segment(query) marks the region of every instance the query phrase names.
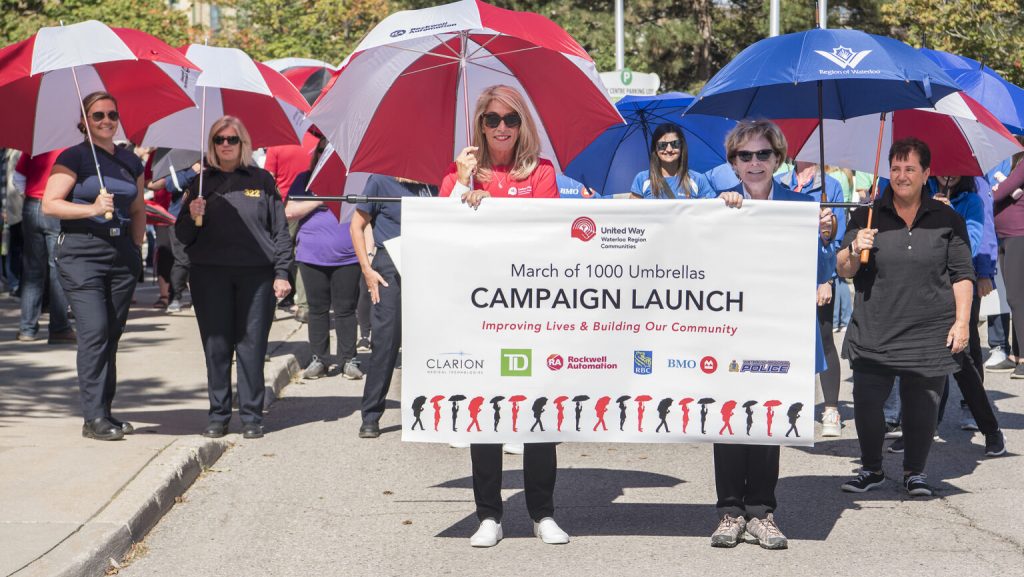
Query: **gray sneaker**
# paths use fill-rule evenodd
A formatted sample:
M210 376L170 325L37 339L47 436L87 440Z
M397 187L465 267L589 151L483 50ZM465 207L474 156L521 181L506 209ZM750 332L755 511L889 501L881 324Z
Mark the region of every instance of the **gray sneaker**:
M711 547L733 548L737 545L746 528L746 520L742 517L732 517L726 513L721 520L717 528L711 536Z
M182 305L180 300L176 298L169 303L166 308L166 312L170 313L174 313L181 312L182 308Z
M301 378L312 380L318 379L326 374L326 366L320 358L314 355L311 362L304 371Z
M747 522L746 527L747 534L754 540L749 542L755 542L765 549L784 549L788 548L788 540L775 523L774 518L772 513L768 513L764 519L760 519L754 518Z
M356 359L352 359L344 364L341 374L343 378L351 380L358 380L363 378L364 374L359 367L359 363Z
M979 431L979 428L969 408L965 406L961 406L961 417L960 426L962 430L969 431Z

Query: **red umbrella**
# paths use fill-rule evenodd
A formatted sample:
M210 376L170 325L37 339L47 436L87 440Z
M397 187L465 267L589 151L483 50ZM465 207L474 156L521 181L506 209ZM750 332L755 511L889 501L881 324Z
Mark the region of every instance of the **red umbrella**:
M337 68L325 62L313 59L290 57L266 61L263 63L279 72L293 84L300 92L310 105L312 105L337 72Z
M306 190L316 196L328 196L332 197L362 194L370 173L348 173L344 165L332 145L328 144L323 153L309 180ZM325 201L324 203L342 223L350 221L356 207L350 202Z
M175 216L170 213L162 206L151 200L145 200L146 218L147 225L164 226L173 225L176 220Z

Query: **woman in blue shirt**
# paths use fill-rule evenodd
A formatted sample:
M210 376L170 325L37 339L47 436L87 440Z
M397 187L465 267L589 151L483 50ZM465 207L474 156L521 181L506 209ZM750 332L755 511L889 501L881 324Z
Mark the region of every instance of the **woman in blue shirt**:
M708 181L703 174L688 169L688 154L686 141L681 127L673 123L665 123L656 127L651 139L650 154L650 168L637 174L631 187L632 193L643 198L713 198L715 194Z

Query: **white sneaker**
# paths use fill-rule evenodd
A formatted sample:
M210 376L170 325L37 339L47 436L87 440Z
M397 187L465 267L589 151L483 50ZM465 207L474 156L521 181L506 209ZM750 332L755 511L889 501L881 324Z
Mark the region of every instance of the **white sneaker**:
M534 524L534 529L535 535L541 539L545 544L565 544L569 542L569 535L559 527L552 517L546 517Z
M520 455L524 454L524 444L520 443L504 443L503 446L503 450L505 454Z
M831 408L825 410L822 416L822 422L821 437L840 437L842 427L840 414L837 409Z
M987 369L995 366L1007 360L1007 353L1001 348L992 348L989 357L984 363L984 367Z
M476 547L494 547L503 537L502 526L492 518L487 518L482 521L478 529L470 539L471 546Z
M466 442L450 442L449 444L450 448L459 449L466 449L470 447L470 443Z

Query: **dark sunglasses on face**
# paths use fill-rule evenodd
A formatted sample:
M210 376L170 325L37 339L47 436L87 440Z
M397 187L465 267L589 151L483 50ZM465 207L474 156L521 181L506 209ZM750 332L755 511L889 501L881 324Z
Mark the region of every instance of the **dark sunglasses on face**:
M681 141L678 139L668 141L660 141L656 143L657 150L660 152L664 152L666 150L671 147L676 150L681 149Z
M514 112L509 113L503 116L493 112L483 114L482 118L485 126L492 129L497 128L503 120L507 128L515 128L521 125L521 118L518 113Z
M226 143L230 145L238 145L241 141L240 137L236 135L237 136L215 136L213 139L214 144L218 145L222 145Z
M750 151L742 150L736 152L736 157L745 162L750 162L754 156L760 161L764 162L770 159L774 153L774 151L770 149L764 149L756 151Z
M116 110L108 112L100 111L91 112L90 117L94 122L98 122L102 121L105 117L110 119L111 121L116 122L119 120L119 114Z

